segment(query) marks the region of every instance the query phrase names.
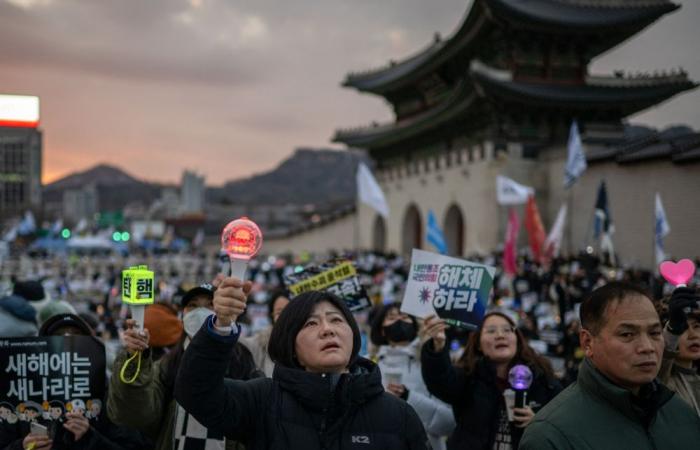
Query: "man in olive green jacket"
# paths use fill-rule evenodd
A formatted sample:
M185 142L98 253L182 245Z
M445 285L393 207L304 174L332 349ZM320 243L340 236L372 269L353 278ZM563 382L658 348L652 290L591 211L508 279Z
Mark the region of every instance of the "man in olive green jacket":
M118 424L128 425L142 432L155 442L154 450L172 450L177 448L221 448L227 450L245 450L244 446L236 441L220 438L204 441L199 434L203 431L212 436L176 402L173 392L175 377L185 346L190 338L186 325L186 335L168 355L154 362L148 348L149 334L146 328L142 334L137 331L133 320L127 320L127 329L124 333L125 348L119 352L114 364L114 374L110 381L110 389L108 393L107 412L111 420ZM227 376L236 379L248 379L254 375L254 363L251 354L243 346L237 346ZM140 366L133 362L126 368L122 377L121 371L130 354L138 350L143 352ZM183 430L197 429L194 447L181 441L190 439L176 430ZM180 440L180 445L176 447L176 439ZM213 436L221 434L214 431Z
M579 450L632 449L687 450L700 444L700 420L691 408L655 379L659 371L664 344L660 321L649 295L645 291L625 283L613 282L594 291L582 304L580 338L586 357L580 368L577 382L567 388L540 411L526 430L520 443L520 450Z

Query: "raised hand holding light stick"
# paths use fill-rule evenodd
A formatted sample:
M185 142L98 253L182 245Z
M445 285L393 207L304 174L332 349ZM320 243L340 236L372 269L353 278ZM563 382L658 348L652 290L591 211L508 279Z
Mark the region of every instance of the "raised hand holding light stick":
M232 279L225 279L221 283L215 294L215 309L217 313L217 323L222 326L227 326L236 319L239 314L234 313L240 308L235 292L226 290L228 288L238 289L243 287L243 282L249 260L258 253L262 245L262 234L258 226L246 217L242 217L231 222L224 228L221 238L222 250L228 255L230 263L230 271L229 275ZM237 282L233 279L240 280L240 287Z

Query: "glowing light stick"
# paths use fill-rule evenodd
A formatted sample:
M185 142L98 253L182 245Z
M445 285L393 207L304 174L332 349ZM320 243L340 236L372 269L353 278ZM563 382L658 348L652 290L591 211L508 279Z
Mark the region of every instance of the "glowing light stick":
M139 265L130 267L122 271L122 301L130 306L132 318L136 323L136 327L139 333L143 333L145 316L145 309L146 305L153 304L155 296L154 286L154 272L149 270L146 265ZM137 351L125 361L119 373L120 380L127 384L133 383L136 379L140 371L141 363L141 351ZM136 367L133 375L130 379L126 377L127 369L135 360Z
M522 408L525 406L527 394L527 390L531 386L533 379L532 371L525 365L516 365L509 370L508 379L510 385L515 391L515 408Z
M145 265L130 267L122 271L122 301L129 305L132 314L132 318L137 322L137 330L143 331L145 312L145 306L154 303L154 273L148 269Z
M230 262L230 276L243 280L249 260L257 254L262 245L262 233L257 225L247 217L243 217L230 222L224 229L221 236L222 250L228 255Z
M672 261L665 261L660 264L659 271L666 281L675 286L675 288L686 287L688 283L696 273L696 268L694 262L688 259L683 259L676 263ZM690 312L691 308L687 307L684 310L686 314Z
M695 264L690 259L683 259L676 263L672 261L665 261L660 264L659 269L660 273L668 282L676 287L686 287L689 280L695 275L696 269Z

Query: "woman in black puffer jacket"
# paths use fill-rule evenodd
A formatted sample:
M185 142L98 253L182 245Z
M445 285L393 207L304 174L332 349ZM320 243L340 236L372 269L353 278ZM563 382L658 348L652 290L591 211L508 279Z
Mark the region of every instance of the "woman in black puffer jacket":
M423 377L430 394L452 405L457 425L447 444L448 449L491 450L515 450L525 429L537 411L561 391L561 386L554 376L548 362L528 346L519 330L508 316L497 312L493 312L486 315L480 327L470 336L464 353L456 367L451 364L444 334L446 325L443 321L434 317L425 320L426 333L432 338L423 345L421 357ZM527 392L527 399L523 408L514 408L510 420L503 392L509 388L508 372L516 364L527 365L535 377Z
M175 392L178 402L207 428L220 430L225 436L245 443L249 449L426 449L426 435L416 414L406 402L385 392L381 382L381 375L376 365L357 356L360 346L360 333L352 315L343 301L331 294L323 292L307 292L293 299L281 314L272 331L268 349L271 358L276 364L272 379L258 379L245 382L224 380L227 357L238 337L235 320L245 309L245 296L240 279L228 278L222 281L214 300L215 316L211 316L195 337L185 353L176 381Z

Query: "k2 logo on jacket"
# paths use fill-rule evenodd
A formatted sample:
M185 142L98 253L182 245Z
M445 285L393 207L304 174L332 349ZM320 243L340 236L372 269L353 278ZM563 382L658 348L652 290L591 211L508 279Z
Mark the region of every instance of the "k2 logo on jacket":
M354 444L370 444L370 440L369 436L359 435L355 435L351 436L351 442Z

